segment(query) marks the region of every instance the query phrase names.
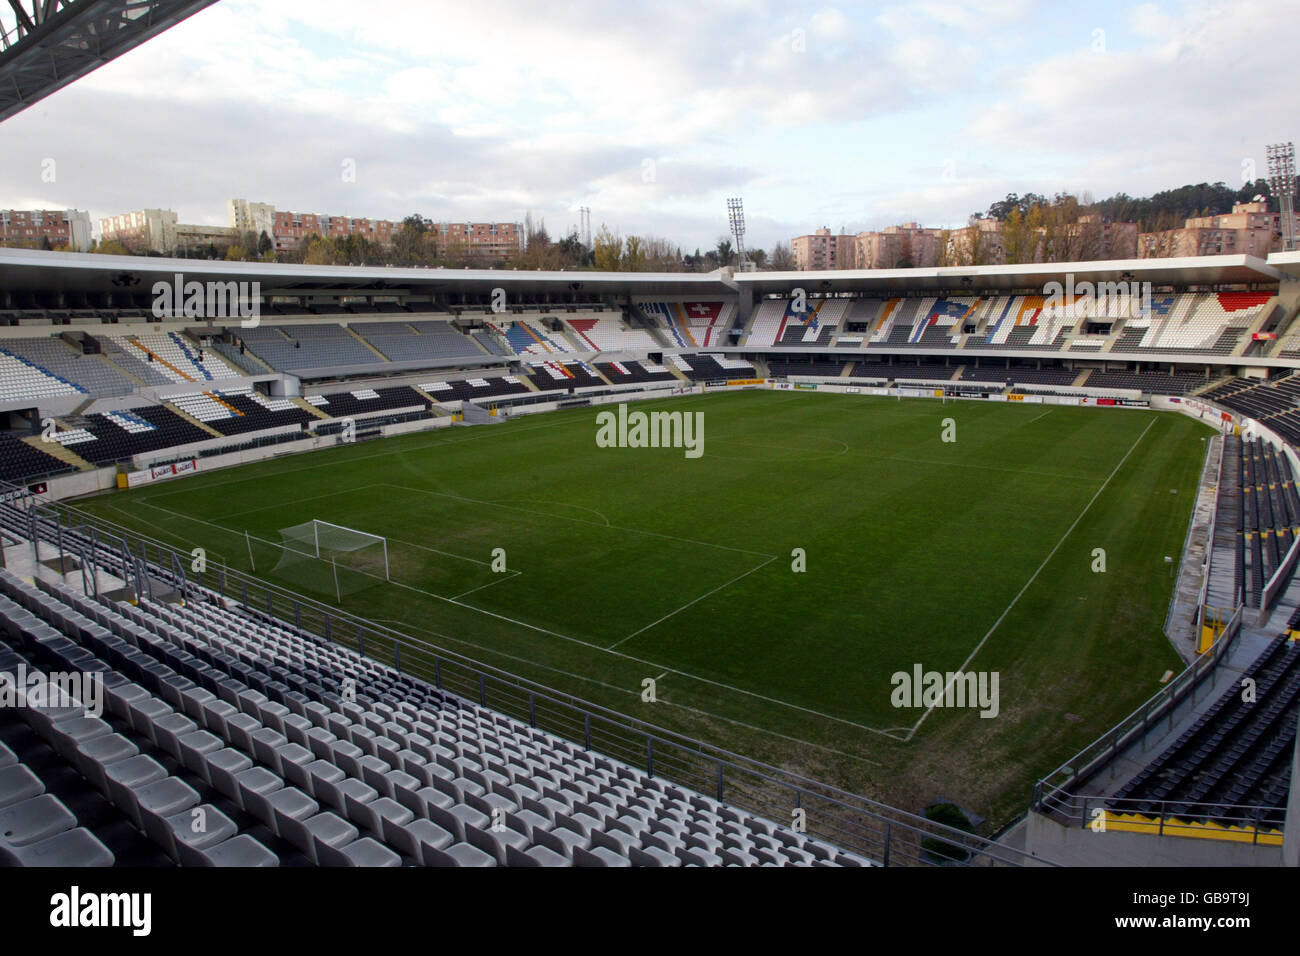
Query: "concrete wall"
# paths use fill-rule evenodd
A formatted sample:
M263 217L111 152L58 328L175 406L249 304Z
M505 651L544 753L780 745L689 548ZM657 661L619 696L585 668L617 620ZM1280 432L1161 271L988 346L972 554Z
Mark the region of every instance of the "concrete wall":
M1067 866L1165 867L1209 866L1218 867L1282 866L1283 849L1221 840L1178 837L1114 831L1098 832L1082 827L1066 827L1041 814L1030 811L1026 821L1026 849L1031 855Z

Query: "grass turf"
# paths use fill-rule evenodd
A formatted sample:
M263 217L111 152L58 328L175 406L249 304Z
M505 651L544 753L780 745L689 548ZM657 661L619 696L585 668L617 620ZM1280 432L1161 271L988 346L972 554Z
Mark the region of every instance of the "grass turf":
M679 449L598 449L594 410L586 409L346 446L86 500L84 509L247 570L249 537L258 572L274 579L280 529L316 518L388 538L393 579L342 596L347 609L581 697L912 809L944 794L997 821L1024 809L1032 782L1151 694L1165 668L1180 666L1161 629L1172 585L1164 559L1182 548L1208 430L1183 416L1142 411L748 391L634 404L634 408L704 413L704 455L692 461ZM967 668L1000 672L1000 716L937 710L911 735L923 711L892 707L890 676L897 671L958 669L978 647ZM332 600L333 568L297 565L282 582ZM642 680L658 680L658 703L641 701ZM1091 571L1097 547L1106 550L1106 573ZM806 572L792 571L794 549L806 552ZM953 418L956 441L942 441L943 419ZM491 569L497 547L505 550L505 573Z

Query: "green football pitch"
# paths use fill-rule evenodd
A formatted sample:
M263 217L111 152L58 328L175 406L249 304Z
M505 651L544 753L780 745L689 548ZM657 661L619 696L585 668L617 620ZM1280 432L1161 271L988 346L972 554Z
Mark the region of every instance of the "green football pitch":
M388 539L388 579L373 555L363 564L366 587L340 589L342 607L447 649L608 707L914 810L937 795L956 800L999 822L1024 809L1033 782L1155 692L1165 671L1181 666L1161 631L1173 583L1167 557L1179 558L1210 430L1186 417L1146 410L891 399L809 392L742 391L631 404L631 410L703 413L703 455L688 459L681 448L597 447L596 407L347 445L84 500L85 511L219 561L335 603L333 566L307 559L282 572L281 529L319 520ZM923 670L997 672L999 712L894 706L892 674ZM656 701L643 700L645 679L655 680Z

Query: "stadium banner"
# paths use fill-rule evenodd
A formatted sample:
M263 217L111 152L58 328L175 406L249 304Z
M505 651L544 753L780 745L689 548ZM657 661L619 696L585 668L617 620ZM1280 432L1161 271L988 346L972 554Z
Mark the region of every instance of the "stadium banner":
M888 396L890 393L889 389L885 387L878 387L870 390L870 394L881 396Z
M844 389L845 394L860 394L861 389L855 386L849 386Z
M728 386L759 386L767 383L767 379L730 379L722 383ZM797 385L796 387L801 387Z
M800 390L818 390L818 383L809 383L801 382L799 383L795 383L794 388Z
M1024 401L1026 397L1024 394L1016 393L1011 393L1006 396L1007 401L1014 402L1020 402Z
M794 387L792 383L784 381L780 382L775 382L771 383L774 390L790 390Z

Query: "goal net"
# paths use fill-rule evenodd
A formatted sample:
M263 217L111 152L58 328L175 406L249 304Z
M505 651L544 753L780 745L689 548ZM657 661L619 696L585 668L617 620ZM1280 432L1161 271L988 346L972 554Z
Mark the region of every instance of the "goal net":
M314 519L307 522L280 530L280 557L273 570L275 574L294 586L334 597L339 600L344 596L389 580L388 542L384 537Z

